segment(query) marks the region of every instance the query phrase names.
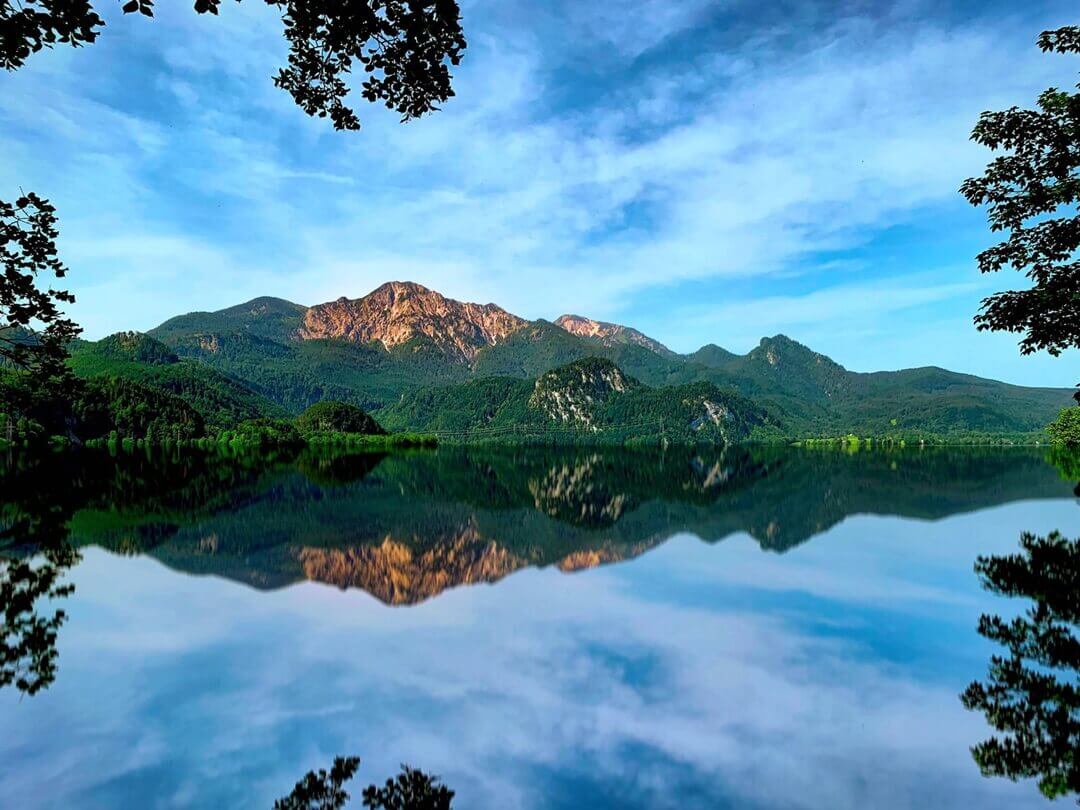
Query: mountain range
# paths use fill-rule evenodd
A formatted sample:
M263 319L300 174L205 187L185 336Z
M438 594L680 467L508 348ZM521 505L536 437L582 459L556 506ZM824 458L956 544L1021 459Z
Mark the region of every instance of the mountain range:
M366 408L390 429L480 431L524 422L598 430L629 419L692 431L715 428L727 438L833 435L1033 436L1072 402L1069 389L1021 387L932 367L858 374L782 335L766 338L744 356L710 344L690 354L679 354L633 328L568 314L553 321L524 319L495 305L458 302L413 282L389 282L358 299L343 298L309 307L268 296L215 312L195 312L173 317L143 336L129 333L73 346L71 363L79 374L113 373L198 401L208 425L258 415L293 415L319 400L341 400Z

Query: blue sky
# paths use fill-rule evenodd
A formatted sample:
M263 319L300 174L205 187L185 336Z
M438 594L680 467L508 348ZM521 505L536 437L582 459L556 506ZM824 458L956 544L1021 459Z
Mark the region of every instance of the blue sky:
M1044 87L1075 85L1080 60L1041 55L1033 44L1040 29L1077 22L1075 8L1064 2L998 3L898 2L757 3L739 0L649 0L604 3L465 0L462 12L470 47L454 81L458 94L440 113L404 126L388 111L356 101L364 130L346 135L307 117L270 80L286 54L278 17L262 3L224 4L220 18L196 16L187 2L159 4L155 20L121 16L117 4L101 4L108 25L96 46L37 54L23 70L0 77L0 189L34 189L58 205L76 317L92 339L122 329L148 329L171 315L273 295L308 304L365 293L387 279L415 280L461 300L495 301L520 316L552 318L570 312L633 325L682 352L711 341L743 353L763 336L783 332L859 371L933 364L1026 384L1072 386L1080 369L1078 354L1022 358L1013 336L977 334L970 320L985 294L1023 283L1019 274L980 277L972 257L991 241L983 216L956 193L963 178L979 172L990 154L967 140L979 111L1031 102Z

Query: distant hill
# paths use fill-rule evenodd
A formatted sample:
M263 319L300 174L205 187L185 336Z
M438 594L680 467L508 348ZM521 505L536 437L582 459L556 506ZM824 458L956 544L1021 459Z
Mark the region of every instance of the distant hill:
M241 381L201 363L182 360L161 341L141 333L119 333L94 343L80 341L71 347L70 365L77 375L88 378L107 377L133 382L180 398L200 414L206 425L213 428L231 427L241 421L262 416L286 416L284 408L251 389Z
M217 312L193 313L173 318L150 332L181 360L208 366L292 414L325 399L344 401L366 409L398 414L449 394L430 390L454 387L458 396L509 386L510 382L480 382L487 378L510 378L530 383L547 372L593 356L612 362L625 374L652 388L706 383L753 400L790 436L839 435L853 432L860 435L1035 436L1071 401L1071 390L1020 387L932 367L866 374L849 371L834 361L782 335L766 338L749 353L739 356L711 343L688 355L677 355L655 340L631 328L578 316L562 316L558 322L525 320L491 304L463 304L412 282L392 282L359 299L340 299L310 308L274 298L261 298ZM445 402L444 424L467 422L458 403Z
M245 334L276 341L287 341L300 327L308 307L272 297L260 297L245 303L215 312L194 312L172 318L150 332L158 339L170 343L192 337L205 336L209 341L216 335Z

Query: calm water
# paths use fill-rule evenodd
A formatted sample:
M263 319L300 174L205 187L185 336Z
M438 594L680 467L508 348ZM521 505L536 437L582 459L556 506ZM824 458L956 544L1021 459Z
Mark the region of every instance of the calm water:
M418 455L223 463L197 457L50 461L2 478L0 526L22 526L14 558L69 532L80 557L64 576L76 591L38 613L62 607L69 617L56 634L56 679L31 696L0 688L0 807L269 807L308 769L327 766L338 753L362 756L353 794L407 762L439 775L456 791L458 808L609 807L865 808L948 807L1013 808L1046 806L1033 784L981 777L968 748L989 734L982 716L964 710L957 694L983 675L995 647L974 632L981 613L1016 609L981 589L972 569L976 555L1013 552L1022 531L1080 533L1080 512L1072 487L1038 450L860 453L739 450L723 453L441 452Z

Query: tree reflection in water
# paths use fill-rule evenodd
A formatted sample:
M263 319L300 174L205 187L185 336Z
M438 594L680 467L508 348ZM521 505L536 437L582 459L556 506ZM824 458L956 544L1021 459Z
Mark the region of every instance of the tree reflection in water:
M1049 798L1080 793L1080 584L1080 539L1069 539L1056 532L1042 538L1026 532L1020 540L1021 554L977 558L975 569L985 589L1004 596L1030 599L1032 604L1023 614L1011 619L983 614L977 631L986 638L1004 646L1008 654L992 656L986 682L973 682L960 697L966 708L983 712L988 722L999 734L973 747L972 754L984 775L1037 779L1040 791Z
M49 686L56 678L58 653L56 645L58 631L68 617L63 609L51 609L49 602L69 596L74 590L74 585L61 583L63 576L81 557L68 541L67 524L73 509L68 488L62 494L24 469L16 473L8 464L0 472L0 482L4 489L4 502L0 504L0 612L3 622L0 632L0 689L12 686L24 694L33 695Z
M0 556L0 608L3 614L3 625L0 629L0 689L13 685L22 693L32 695L51 684L56 676L58 654L56 644L58 630L68 616L62 608L51 612L38 603L70 596L75 586L59 582L64 573L77 559L77 553L68 545L47 551L41 560L30 561Z

